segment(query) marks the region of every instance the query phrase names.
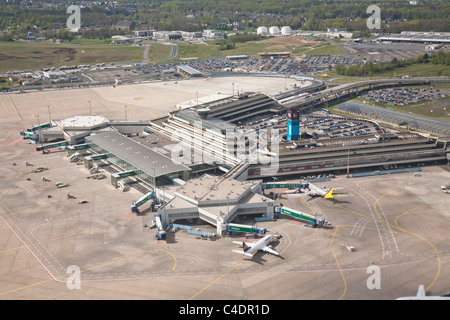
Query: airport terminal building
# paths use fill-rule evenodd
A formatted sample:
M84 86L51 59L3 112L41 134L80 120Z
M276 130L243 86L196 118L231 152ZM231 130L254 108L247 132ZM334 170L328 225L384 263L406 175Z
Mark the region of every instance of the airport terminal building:
M168 185L172 185L189 180L191 168L175 162L170 158L154 151L148 147L137 142L117 132L105 132L103 133L96 133L86 137L86 145L98 155L105 155L106 160L125 171L133 171L136 178L151 186Z
M320 174L336 173L390 169L394 166L413 166L426 163L442 163L449 160L450 146L448 138L437 138L404 130L382 131L376 122L369 119L357 119L335 114L331 115L324 111L311 115L301 110L299 116L289 118L286 106L281 105L276 97L251 92L235 96L216 95L216 99L205 99L205 103L183 107L169 113L167 117L143 122L123 121L113 121L97 116L74 117L62 120L54 120L48 125L42 125L22 134L35 140L37 151L60 146L68 149L70 155L78 152L88 170L97 165L110 165L114 172L111 176L111 183L117 187L117 181L123 177L129 177L145 186L146 193L152 190L163 204L158 211L165 226L175 220L198 218L215 226L219 235L238 215L250 215L273 218L276 203L262 194L263 179L270 181L274 176L295 179ZM280 131L280 140L276 147L269 145L262 148L258 145L261 141L260 133L273 128ZM259 155L277 154L276 170L268 175L266 169L274 163L249 162L255 151ZM249 135L244 138L246 160L242 159L238 149L238 137L228 133L238 129ZM292 91L291 96L298 97L298 89ZM250 136L259 138L255 145ZM284 92L282 98L290 98ZM296 132L287 132L294 127ZM51 141L49 145L42 144Z
M220 177L206 174L197 179L192 179L182 186L176 189L171 198L159 211L163 220L163 224L168 224L180 219L188 219L199 218L204 221L217 227L217 234L221 234L225 229L226 224L230 223L239 215L247 215L268 217L273 218L276 205L275 201L262 195L262 180L240 181L226 177Z

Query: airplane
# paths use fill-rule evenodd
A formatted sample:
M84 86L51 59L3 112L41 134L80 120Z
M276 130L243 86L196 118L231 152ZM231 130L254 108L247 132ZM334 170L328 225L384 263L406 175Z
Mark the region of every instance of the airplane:
M240 243L242 242L233 241L233 243L242 244L243 246L243 251L235 250L231 250L234 252L242 254L248 256L253 257L253 253L254 254L260 250L273 254L278 256L280 254L274 250L270 247L265 245L268 243L272 240L273 236L274 235L268 235L263 238L257 241L250 244L246 244L245 242Z
M320 196L324 198L332 198L336 197L333 195L333 187L329 188L321 188L312 184L313 183L309 183L309 191L308 191L304 194L308 195L313 196Z
M426 296L426 294L425 289L423 285L420 285L417 292L416 296L412 296L400 297L395 300L450 300L450 291L448 294L441 296Z

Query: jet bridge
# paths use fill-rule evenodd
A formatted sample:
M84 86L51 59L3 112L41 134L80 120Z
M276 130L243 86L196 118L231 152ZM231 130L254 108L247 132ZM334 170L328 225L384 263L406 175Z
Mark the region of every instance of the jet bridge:
M266 233L266 228L258 228L257 226L251 225L246 225L230 223L226 225L226 231L236 233L242 233L240 232L249 233L256 233L262 235Z
M119 187L119 183L121 179L127 177L136 175L136 172L132 170L127 170L129 171L124 171L111 174L111 183L115 188Z
M315 216L309 215L305 213L292 209L284 207L280 207L280 213L286 215L290 216L294 218L306 221L312 224L313 227L320 226L327 224L326 220L322 218L319 219Z
M47 149L62 147L65 147L69 145L70 144L66 141L62 141L62 142L51 143L49 144L38 146L36 147L36 151L43 151Z
M264 190L271 189L296 189L296 191L292 193L302 193L301 189L307 189L309 188L309 184L308 182L302 183L285 183L281 182L281 183L274 182L271 182L267 183L263 183L262 186L262 190L264 195Z
M157 229L157 233L156 236L158 240L162 240L165 239L166 235L166 230L165 232L161 221L161 215L158 214L153 217L155 217L155 221Z
M131 206L131 211L137 213L139 213L139 207L141 206L149 200L153 200L155 203L156 195L154 191L151 191L142 197Z

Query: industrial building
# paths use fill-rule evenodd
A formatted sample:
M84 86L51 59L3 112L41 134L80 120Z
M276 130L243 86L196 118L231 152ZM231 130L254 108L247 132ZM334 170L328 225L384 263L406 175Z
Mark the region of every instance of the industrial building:
M288 52L262 52L257 55L262 59L286 59L290 57L292 53Z
M280 30L278 26L271 26L269 29L269 34L273 36L276 36L280 34Z
M283 26L281 29L281 35L286 36L290 36L292 34L292 30L290 26Z
M375 39L380 42L404 43L427 44L441 44L446 45L450 44L450 33L426 32L403 32L399 34L392 34L380 36Z
M202 76L202 73L199 71L187 65L178 65L177 68L178 72L188 77L198 77Z
M181 32L160 31L155 31L153 34L154 37L158 39L169 40L177 40L182 39L182 35Z
M266 36L268 32L268 31L267 27L263 26L261 26L257 28L257 35L259 35Z

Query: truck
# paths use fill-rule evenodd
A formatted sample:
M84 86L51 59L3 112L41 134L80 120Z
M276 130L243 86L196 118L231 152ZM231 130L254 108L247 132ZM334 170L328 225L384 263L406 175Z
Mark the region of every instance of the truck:
M69 185L70 184L60 182L56 182L56 184L55 184L57 188L59 188L68 187Z

